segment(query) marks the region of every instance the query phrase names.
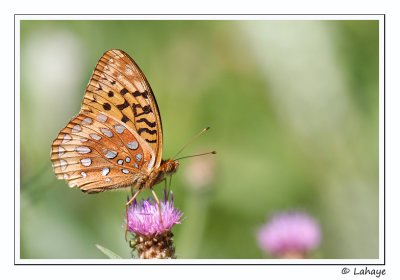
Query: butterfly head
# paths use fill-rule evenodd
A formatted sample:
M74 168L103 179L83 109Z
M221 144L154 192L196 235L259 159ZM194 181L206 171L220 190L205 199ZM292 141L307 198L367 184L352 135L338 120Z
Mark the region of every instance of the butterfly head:
M178 160L167 159L169 160L164 160L161 165L161 167L163 171L166 175L170 175L174 174L177 170L179 166L179 164Z

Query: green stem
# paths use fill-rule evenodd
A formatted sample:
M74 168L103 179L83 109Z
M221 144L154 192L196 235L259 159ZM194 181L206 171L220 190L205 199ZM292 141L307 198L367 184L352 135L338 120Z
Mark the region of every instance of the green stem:
M179 244L177 245L179 257L182 258L196 258L198 255L199 249L201 246L205 228L207 217L207 212L209 201L209 197L208 193L204 193L200 194L195 192L191 192L191 193L185 201L184 210L185 208L185 215L187 218L184 222L185 226L182 229L180 233Z

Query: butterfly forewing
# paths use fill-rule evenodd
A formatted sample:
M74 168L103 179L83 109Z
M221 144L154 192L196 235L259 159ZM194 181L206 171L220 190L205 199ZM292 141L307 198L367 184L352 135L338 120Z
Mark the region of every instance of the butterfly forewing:
M84 97L81 111L59 134L53 143L51 156L54 170L58 178L67 180L70 187L78 187L85 192L99 192L109 189L131 186L139 174L146 173L160 165L162 148L162 128L158 108L150 87L144 75L139 68L127 54L119 50L110 50L103 55L97 65L87 87Z
M102 112L114 117L129 126L135 129L140 136L148 143L157 156L155 166L159 166L161 161L162 149L162 126L156 101L153 94L150 86L141 70L132 59L125 52L118 50L110 50L103 55L97 64L86 90L82 106L82 111L97 112Z

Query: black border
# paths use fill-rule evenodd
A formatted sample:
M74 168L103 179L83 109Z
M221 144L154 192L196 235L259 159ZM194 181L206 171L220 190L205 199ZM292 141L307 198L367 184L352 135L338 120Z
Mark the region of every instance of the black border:
M85 266L110 265L114 266L127 265L158 265L194 265L198 266L205 265L220 265L229 266L233 265L248 266L319 266L385 266L386 264L386 14L14 14L14 43L14 116L14 202L14 265L20 266L43 265L76 265ZM15 100L16 92L16 70L15 66L16 56L16 16L28 16L40 16L123 16L201 16L205 15L216 16L240 16L244 15L249 16L283 16L287 15L292 16L345 16L349 15L360 16L383 16L383 90L383 154L383 210L383 263L369 264L359 264L343 263L339 264L325 263L304 264L298 263L147 263L129 263L111 264L73 263L62 263L58 264L48 263L49 264L41 263L37 264L19 263L16 262L16 227L16 206L15 202L16 196L16 144L16 104Z

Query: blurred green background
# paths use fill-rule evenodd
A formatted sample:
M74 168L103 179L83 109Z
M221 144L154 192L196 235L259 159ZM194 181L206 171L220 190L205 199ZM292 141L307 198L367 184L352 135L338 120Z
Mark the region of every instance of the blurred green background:
M323 234L321 246L311 254L311 258L379 258L378 115L379 111L378 72L378 21L138 21L21 21L21 146L21 233L21 258L107 258L94 246L99 243L126 258L130 258L130 249L124 238L124 207L127 191L119 191L90 195L68 188L64 181L57 180L52 170L50 158L51 143L58 133L79 110L85 87L100 56L110 48L122 49L132 56L146 75L154 91L162 115L164 135L164 159L173 156L190 138L204 127L211 126L211 130L186 149L182 156L216 149L217 155L182 160L180 169L173 178L172 185L176 205L186 214L183 223L174 227L176 251L179 258L270 258L257 245L256 232L272 213L285 210L304 210L319 220ZM162 185L155 188L161 193Z

